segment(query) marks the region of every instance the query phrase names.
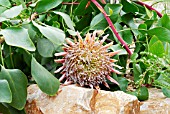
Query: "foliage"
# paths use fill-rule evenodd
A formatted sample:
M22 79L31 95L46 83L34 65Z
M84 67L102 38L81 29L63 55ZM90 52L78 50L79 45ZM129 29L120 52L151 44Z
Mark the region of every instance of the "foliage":
M91 31L98 30L103 30L104 34L109 34L108 40L105 41L108 43L114 40L114 45L108 50L123 50L114 58L118 59L117 64L123 67L121 71L123 75L112 74L113 78L119 82L120 86L112 85L109 82L112 91L118 89L136 95L141 100L146 100L148 97L148 91L146 87L151 86L161 87L164 94L168 97L170 97L169 93L170 89L169 71L170 55L170 20L167 14L157 16L158 12L149 9L152 7L145 7L134 1L121 0L116 4L110 4L111 0L107 0L106 4L101 0L97 1L101 6L95 4L96 0L38 0L0 0L0 54L1 58L0 87L1 92L0 95L0 110L7 114L12 113L12 114L25 113L23 108L25 106L27 94L27 86L31 84L37 83L41 90L49 95L55 95L58 90L60 84L57 78L61 77L61 74L54 74L55 69L60 67L60 65L54 62L54 52L62 52L62 45L65 41L66 36L67 37L74 39L78 30L82 36ZM137 89L134 91L129 91L127 88L129 82L126 76L129 69L133 74L135 83L134 85ZM128 61L129 56L126 50L128 50L128 46L135 52L131 57L131 61L128 69ZM104 7L104 11L100 9ZM122 37L123 41L119 41ZM111 28L109 26L113 24ZM117 38L119 34L119 40ZM125 45L126 51L124 48Z

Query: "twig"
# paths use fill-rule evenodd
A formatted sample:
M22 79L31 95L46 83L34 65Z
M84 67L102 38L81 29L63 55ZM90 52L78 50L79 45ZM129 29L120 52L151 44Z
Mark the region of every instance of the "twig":
M118 33L113 24L111 20L106 13L101 5L95 0L91 0L103 14L109 25L117 38L126 50L129 54L130 57L132 54L132 53L125 41L124 41Z
M133 1L136 3L140 5L144 6L150 10L151 10L155 11L160 18L162 17L162 14L154 8L151 6L140 1Z

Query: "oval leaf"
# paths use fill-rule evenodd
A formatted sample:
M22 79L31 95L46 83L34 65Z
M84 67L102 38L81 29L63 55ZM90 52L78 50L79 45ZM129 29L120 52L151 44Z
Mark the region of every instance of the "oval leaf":
M38 51L39 52L41 56L46 57L53 57L53 56L55 49L53 43L51 42L47 39L43 38L44 39L39 39L37 43L37 47Z
M12 102L12 94L8 83L7 80L0 80L0 102L4 102L8 103Z
M90 24L90 29L92 30L96 30L94 29L100 30L105 29L108 25L108 24L104 17L102 13L100 13L96 15L92 20Z
M35 51L35 47L33 43L29 37L27 29L26 29L19 27L8 27L10 28L3 29L0 34L2 34L4 37L5 41L8 45L20 47L25 49L29 51Z
M70 29L74 30L73 23L70 18L69 15L66 14L62 12L54 11L52 11L56 14L62 16L66 24Z
M57 28L49 26L44 24L44 26L42 26L33 21L32 20L33 25L38 28L41 33L53 43L58 46L62 45L65 39L65 35L63 31Z
M36 61L35 58L32 57L31 66L31 73L33 77L37 83L39 87L41 90L49 95L55 95L59 88L60 83L57 78L56 78L47 70Z
M163 43L159 40L160 41L155 42L154 44L149 47L149 52L151 52L153 54L158 56L159 57L163 57L163 56L165 52ZM159 48L158 49L158 47L159 47Z
M145 87L141 87L135 92L137 92L137 96L140 101L147 100L149 97L149 93L147 88Z
M23 9L22 5L18 5L20 6L15 6L5 11L1 14L2 17L9 18L13 18L19 15Z
M10 105L19 110L23 109L26 103L27 91L27 79L24 73L21 71L17 69L6 69L2 66L1 65L0 79L4 79L8 81L12 94L12 103L11 101Z
M60 4L61 4L63 0L39 0L36 5L36 9L35 7L36 12L40 13L45 12L51 9L56 7Z
M158 27L148 30L148 34L151 36L155 35L155 37L156 35L158 39L165 42L169 42L170 44L170 30L166 29L168 28L161 27Z

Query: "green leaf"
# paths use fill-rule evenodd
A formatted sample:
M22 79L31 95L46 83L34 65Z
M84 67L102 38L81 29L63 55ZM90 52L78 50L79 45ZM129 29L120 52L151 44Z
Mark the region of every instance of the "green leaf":
M110 49L114 51L116 51L120 50L122 51L117 54L120 55L127 55L127 53L125 49L119 44L114 45L110 46Z
M25 75L21 70L15 69L6 69L2 66L1 65L0 79L4 79L8 81L12 94L12 103L11 101L10 105L19 110L23 109L26 103L27 91L27 79Z
M1 14L2 17L9 18L13 18L19 15L23 9L22 5L18 5L20 6L15 6L5 11Z
M131 44L133 40L133 36L130 30L124 30L122 33L123 40L128 44Z
M132 61L136 60L138 56L138 53L133 53L130 58Z
M162 91L165 96L169 98L170 98L170 89L164 88L162 88Z
M138 7L137 7L126 0L121 0L121 2L123 6L123 11L128 12L130 12L134 13L139 11Z
M64 20L66 24L70 29L74 30L73 24L74 25L70 17L68 17L70 16L62 12L54 11L52 11L56 14L62 16L62 17Z
M12 94L8 83L7 80L0 80L0 102L2 102L11 103L12 101Z
M0 6L0 15L6 10L8 9L6 7ZM3 17L0 17L0 22L2 22L1 19ZM6 19L6 18L5 17L5 19Z
M86 8L86 6L88 2L88 0L81 0L79 5L76 7L75 11L75 15L84 15ZM82 13L82 11L83 11L83 12Z
M8 0L0 0L0 6L10 7L11 5L10 1Z
M11 27L4 29L1 31L0 30L0 35L1 33L4 37L5 41L8 45L15 46L26 49L27 50L31 51L35 51L35 47L33 43L29 37L27 29L26 29L19 27Z
M62 0L39 0L36 5L35 11L38 13L47 12L47 11L56 7L62 3L64 1Z
M125 78L121 77L118 77L118 80L119 86L122 91L126 91L126 90L128 86L129 81Z
M90 24L90 29L93 30L97 29L98 30L104 30L108 25L108 24L104 17L102 13L100 13L96 15L92 20Z
M155 36L153 36L150 41L149 43L149 47L153 46L152 45L158 41L160 40Z
M161 26L166 28L170 30L170 20L167 14L164 14L162 18L160 20Z
M105 10L107 14L110 18L112 22L113 23L114 23L118 20L119 14L121 11L123 6L121 5L123 4L108 4L104 7L104 11Z
M11 114L8 108L9 107L4 106L4 103L0 103L0 113L5 114Z
M135 64L134 62L133 67L134 80L135 82L139 80L139 76L142 74L142 70L139 64Z
M42 26L33 21L32 20L33 25L38 28L43 35L53 43L57 46L61 46L63 43L65 39L65 35L63 31L57 28L43 24L45 26Z
M153 54L157 55L159 57L163 57L163 56L165 52L163 43L159 40L158 39L156 36L153 36L149 44L149 52L151 52ZM158 47L159 47L159 48L158 49Z
M41 90L49 95L53 96L54 95L55 95L59 88L60 83L57 78L56 78L48 71L35 60L36 59L32 57L31 66L31 73L33 77L37 83Z
M141 32L143 35L147 33L147 25L145 24L141 24L138 26L139 32Z
M8 104L2 103L4 104L0 104L0 113L2 111L3 114L26 114L24 109L20 110L17 110L17 109L13 107Z
M170 44L170 32L167 28L161 27L158 27L148 30L148 34L151 36L155 35L155 37L156 35L158 39L164 42L169 42Z
M152 18L153 14L153 12L147 8L145 6L145 9L146 13L150 20Z
M117 21L118 17L119 14L122 8L122 5L120 4L107 4L104 8L109 17L112 21L114 23ZM91 30L95 30L96 29L100 30L104 29L108 26L109 26L107 22L102 13L100 13L96 15L92 20L90 24L90 26ZM109 10L110 8L113 12L112 15L109 15Z
M43 38L44 39L39 39L37 43L37 47L38 51L39 52L41 56L46 57L53 57L53 56L55 49L53 43L47 39Z
M135 35L138 35L138 31L136 30L135 29L137 29L138 28L135 22L135 23L133 18L134 18L134 15L132 13L127 13L122 16L122 20L125 24L127 24L132 30ZM134 29L134 30L133 30Z
M149 93L147 88L145 87L140 87L140 88L136 90L138 99L139 100L141 101L146 100L149 98Z

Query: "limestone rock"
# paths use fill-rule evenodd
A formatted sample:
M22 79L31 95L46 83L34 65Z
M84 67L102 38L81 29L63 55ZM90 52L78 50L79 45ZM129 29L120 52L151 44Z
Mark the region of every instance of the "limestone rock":
M150 88L149 91L149 99L146 101L141 102L140 105L141 103L140 110L140 114L170 114L170 98L167 98L165 97L160 89L152 88Z
M140 108L139 104L140 104L136 97L125 93L121 91L110 92L108 91L100 90L98 93L96 90L85 88L75 86L77 85L72 85L61 87L61 91L59 91L56 95L56 96L51 97L44 93L39 89L37 85L32 85L28 87L28 92L27 103L25 107L27 114L139 114L139 108Z

